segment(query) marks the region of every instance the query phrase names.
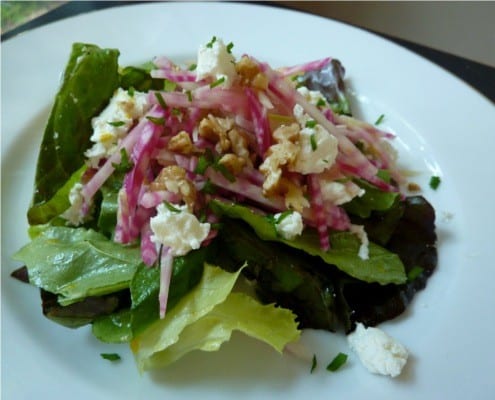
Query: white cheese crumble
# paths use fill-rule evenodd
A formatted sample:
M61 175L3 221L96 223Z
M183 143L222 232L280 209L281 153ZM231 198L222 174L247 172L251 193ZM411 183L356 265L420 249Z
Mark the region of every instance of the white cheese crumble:
M223 87L230 87L235 79L237 75L235 67L235 59L233 55L229 53L222 39L217 38L205 45L201 45L198 51L196 72L197 80L206 79L204 78L212 77L215 81L224 78Z
M344 183L342 182L332 181L321 179L320 182L320 188L322 195L323 199L330 202L335 205L341 205L350 201L355 197L361 197L366 191L357 185L350 181Z
M350 348L356 352L361 362L369 371L373 373L395 377L400 374L408 359L408 352L405 347L387 334L378 328L372 327L366 328L362 323L357 323L356 330L347 336Z
M61 214L61 217L67 220L71 224L75 226L79 225L83 222L82 209L83 204L84 200L82 193L83 185L80 183L76 183L71 189L69 193L69 198L70 206L65 212Z
M111 156L117 148L119 140L125 137L134 122L145 114L152 105L148 102L146 93L135 91L132 96L124 89L118 88L111 99L109 103L99 116L93 118L92 123L93 133L90 139L94 144L91 148L86 151L85 155L88 159L90 166L97 167L100 160Z
M364 228L364 226L351 224L350 229L350 231L358 237L361 242L360 249L359 247L358 255L361 259L365 260L369 259L369 242L367 234Z
M304 111L301 105L295 104L293 112L301 127L299 142L299 151L295 161L289 170L305 174L318 174L331 167L337 157L338 149L338 140L319 124L315 124L312 128L307 126L307 122L312 120Z
M304 227L303 222L302 216L298 211L293 211L287 215L283 215L282 213L278 213L274 215L275 221L280 221L275 224L276 231L286 240L291 240L298 236L302 233Z
M297 91L310 103L316 106L319 102L324 101L326 105L327 103L325 96L319 91L315 90L309 90L306 86L302 86L298 88L297 87Z
M161 244L170 248L173 255L179 256L187 254L191 250L199 248L202 242L208 235L211 227L209 223L201 223L194 214L190 213L186 205L173 205L174 209L170 209L164 204L160 204L157 208L157 215L150 220L150 226L153 233L151 239L154 243Z

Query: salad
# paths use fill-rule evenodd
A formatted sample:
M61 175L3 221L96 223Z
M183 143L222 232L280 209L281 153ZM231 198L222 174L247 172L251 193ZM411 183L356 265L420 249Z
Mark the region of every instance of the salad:
M40 289L44 316L71 329L90 324L93 334L104 343L128 343L140 371L165 367L192 350L215 351L237 330L265 342L278 351L290 350L305 328L320 329L349 335L349 342L371 371L397 376L407 360L407 351L375 326L402 313L433 272L437 263L434 210L399 166L391 134L353 116L344 81L345 70L339 59L327 58L293 66L276 68L250 55L234 56L234 45L215 37L199 47L195 62L179 64L162 55L141 66L118 66L119 50L100 48L94 44L75 43L55 98L39 152L32 203L27 213L31 240L13 256L25 265L12 274ZM366 358L372 342L388 349L395 368L374 366Z

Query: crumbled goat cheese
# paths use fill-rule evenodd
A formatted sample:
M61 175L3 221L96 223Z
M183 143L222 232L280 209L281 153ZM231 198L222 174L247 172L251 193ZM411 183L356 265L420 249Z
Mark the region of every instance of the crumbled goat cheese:
M326 104L327 102L325 97L320 91L314 90L309 90L306 86L302 86L297 89L297 90L308 102L314 105L317 105L321 100L325 101Z
M305 114L301 106L296 104L294 108L294 115L298 121L301 127L299 141L299 151L295 162L291 165L290 170L304 174L320 173L331 167L337 157L338 149L338 140L325 129L321 125L317 124L313 127L307 127L306 124L310 120L309 116Z
M280 221L275 224L276 232L281 235L284 239L291 240L297 236L301 235L304 227L303 222L302 215L296 211L292 211L291 213L282 217L282 213L278 213L274 215L275 221Z
M320 182L320 187L323 199L330 202L335 205L341 205L350 201L355 197L361 197L366 191L357 185L350 181L343 183L342 182L323 180L323 178Z
M233 55L228 52L227 48L222 40L218 38L206 45L201 45L198 51L197 64L196 70L197 80L199 80L211 77L215 80L223 78L225 79L222 86L227 87L231 86L237 75L235 67L235 59Z
M178 256L187 254L191 250L199 248L202 242L208 235L211 227L209 223L200 223L194 214L190 213L186 205L181 206L174 205L175 210L170 210L165 204L160 204L157 208L157 215L150 220L150 226L153 233L151 240L155 243L161 244L170 248L173 254Z
M351 224L350 229L350 231L358 237L361 242L360 249L359 247L358 255L361 259L365 260L369 259L369 242L367 234L364 228L364 226Z
M135 91L131 97L125 89L118 88L107 106L100 115L92 119L92 123L93 133L90 139L94 144L91 148L86 151L85 155L88 159L90 166L97 167L100 160L111 156L117 148L119 140L125 137L134 122L145 114L152 105L148 102L146 93Z
M378 328L371 327L365 328L363 324L357 322L356 330L347 337L351 349L356 352L362 363L370 372L395 377L400 374L408 359L408 351L404 346Z
M70 206L65 212L61 214L61 217L67 220L71 224L75 226L79 225L83 222L82 209L83 204L84 200L82 193L83 185L80 183L76 183L71 189L69 193L69 198Z

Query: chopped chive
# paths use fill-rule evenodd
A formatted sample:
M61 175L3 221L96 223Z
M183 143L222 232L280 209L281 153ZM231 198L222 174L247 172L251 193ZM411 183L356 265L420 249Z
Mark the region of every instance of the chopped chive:
M163 202L167 209L172 212L176 213L180 213L181 211L181 210L175 207L170 203L166 201Z
M186 94L189 102L192 102L193 100L192 94L191 90L186 90Z
M291 77L292 82L293 81L299 81L302 76L301 74L297 74Z
M193 71L196 70L197 66L197 65L198 64L194 63L190 65L188 69L189 71Z
M171 92L175 90L177 86L177 84L176 83L171 81L167 79L164 79L164 91L169 92Z
M213 168L219 172L230 182L235 182L235 177L229 169L223 165L217 162L213 166Z
M326 105L326 101L322 98L321 98L317 101L316 106L318 107L322 107Z
M115 353L101 353L100 356L104 359L111 361L117 361L121 360L121 358L119 354Z
M310 128L314 128L317 124L318 123L314 120L309 120L305 123L305 127Z
M384 114L381 114L375 122L374 125L378 125L382 123L384 119L385 115L384 117Z
M311 370L310 368L310 373L313 373L317 366L317 359L315 354L314 354L312 359Z
M316 151L317 147L316 134L314 133L310 135L310 142L312 150L312 151Z
M148 120L156 125L164 125L165 123L165 119L163 117L159 117L147 116L146 117Z
M347 354L343 353L340 352L330 363L326 368L329 371L334 372L336 371L343 366L346 362L348 357Z
M206 194L212 194L216 193L217 189L215 185L208 179L205 183L201 191L202 192Z
M212 230L216 230L218 231L222 226L222 224L220 223L211 223L210 226Z
M178 116L182 115L182 111L178 108L173 108L171 112L174 116Z
M441 182L441 180L439 176L432 176L430 179L429 185L432 189L436 190L439 186Z
M108 122L108 124L114 127L118 127L126 124L125 123L124 121L111 121L113 122Z
M213 88L220 85L225 82L225 77L222 77L218 79L210 84L210 88Z
M159 92L154 92L156 98L159 104L163 110L166 110L168 107L161 93Z
M407 274L407 279L409 282L413 281L419 277L423 272L424 270L422 267L418 266L414 266Z
M232 47L233 49L234 45L231 41L226 47L228 53L230 54L232 51Z
M213 36L210 42L207 43L206 47L208 48L212 48L212 47L214 43L217 39L216 36Z
M198 161L195 170L194 168L194 173L196 174L203 175L208 167L212 164L212 157L211 153L205 153L207 154L202 154L198 159Z
M130 86L127 91L128 95L131 97L133 97L135 93L135 88L132 86Z
M279 224L286 218L294 212L291 210L285 210L275 219L275 223L278 224Z
M126 173L130 171L134 165L127 152L125 148L124 147L120 149L121 158L120 163L112 163L113 168L114 167L115 171L120 172Z

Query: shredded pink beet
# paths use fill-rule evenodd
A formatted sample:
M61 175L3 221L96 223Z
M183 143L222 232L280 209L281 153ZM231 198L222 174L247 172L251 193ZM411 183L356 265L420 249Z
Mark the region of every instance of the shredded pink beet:
M166 316L168 298L172 272L173 266L173 261L174 257L170 248L162 245L160 260L160 279L159 302L159 310L160 318L162 319Z
M320 70L331 62L332 58L325 58L323 59L314 61L290 67L283 68L279 71L283 77L288 77L297 74L299 74L311 71Z
M264 155L271 144L271 135L270 131L267 117L266 110L260 102L253 90L249 88L245 88L245 92L250 110L255 132L258 145L258 151L260 155Z
M320 246L322 250L326 251L330 249L330 244L327 223L327 219L325 215L325 211L323 199L320 188L319 182L317 176L312 174L308 176L308 184L311 201L312 210L314 214L316 223L316 227L318 232L320 242Z
M158 258L158 254L155 243L151 242L152 231L148 220L141 228L141 242L140 246L141 250L141 256L143 261L146 265L150 267L154 265Z

